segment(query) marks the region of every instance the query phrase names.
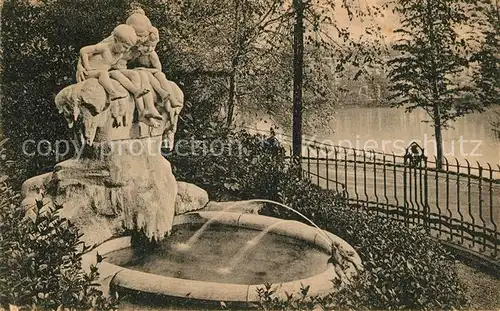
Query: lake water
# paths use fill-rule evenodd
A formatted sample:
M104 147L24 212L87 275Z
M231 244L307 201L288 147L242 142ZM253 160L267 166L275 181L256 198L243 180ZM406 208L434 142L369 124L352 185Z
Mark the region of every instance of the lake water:
M411 113L405 113L404 109L388 108L343 108L337 110L334 119L329 125L333 133L307 137L323 143L338 145L360 149L370 149L398 154L405 154L405 148L414 140L424 148L427 155L431 160L436 153L434 130L430 123L421 122L430 119L423 110L417 110ZM489 163L493 166L500 165L500 142L493 131L489 120L492 115L492 111L481 114L470 114L458 119L449 129L443 131L444 147L445 156L454 163L455 157L463 164L466 159L476 166L476 161L483 165ZM256 126L261 129L269 130L269 123L261 123Z
M366 149L404 154L404 149L414 140L424 148L427 155L432 158L436 153L434 130L430 123L425 123L421 120L429 120L428 114L420 110L409 113L405 113L403 109L387 108L345 108L337 110L334 121L329 124L334 134L317 136L322 140L331 140L335 145L351 146L355 148ZM493 131L490 122L491 112L480 114L470 114L458 119L451 127L443 132L444 155L450 160L457 158L461 163L466 159L472 162L487 163L494 165L500 165L500 142Z

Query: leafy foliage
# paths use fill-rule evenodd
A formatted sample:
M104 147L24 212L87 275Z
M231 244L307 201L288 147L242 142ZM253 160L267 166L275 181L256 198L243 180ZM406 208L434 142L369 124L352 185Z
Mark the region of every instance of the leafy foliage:
M30 310L38 308L45 310L55 309L62 310L86 309L95 308L105 310L116 309L117 303L115 297L105 298L100 290L93 286L99 275L96 265L91 267L89 275L82 270L81 260L83 255L88 249L79 241L80 235L76 227L68 221L59 217L57 211L47 210L38 214L35 220L25 217L25 209L20 207L20 195L8 185L6 172L0 170L0 309L7 308L9 304L25 307ZM0 141L0 168L4 168L11 164L4 151L2 143ZM42 202L37 202L37 210L43 210Z
M476 9L477 16L476 23L481 30L481 34L475 41L480 44L480 49L472 55L471 61L478 63L474 68L474 80L480 102L490 105L500 105L499 99L500 97L500 62L498 50L500 35L500 8L497 0L486 0L480 1ZM500 112L494 111L490 122L496 137L500 139Z
M235 197L246 199L265 197L276 198L277 191L276 187L279 182L280 173L284 170L285 165L283 148L274 144L270 137L258 136L253 136L243 131L234 133L230 132L221 133L215 129L209 134L197 137L193 136L177 144L175 152L170 160L177 180L181 180L194 183L210 192L214 199L221 199Z
M437 242L428 237L425 233L410 229L397 222L378 217L374 214L349 206L339 204L339 199L334 192L322 189L305 180L289 176L282 179L281 201L309 217L318 225L344 239L354 247L360 256L366 270L353 285L345 288L336 295L332 295L319 302L328 309L344 308L357 309L393 309L397 308L414 309L445 309L458 308L466 305L463 289L458 281L453 265L452 256ZM272 215L283 217L291 217L288 212L273 210Z
M480 0L476 8L477 18L476 24L481 28L481 36L477 36L483 39L477 39L480 45L480 49L472 55L471 60L477 62L479 66L474 73L475 82L478 92L478 96L480 101L488 105L493 104L500 104L499 100L500 96L500 61L498 52L500 27L500 18L498 1L494 0Z
M1 139L1 135L0 138L0 182L4 182L8 177L6 170L6 169L10 163L7 158L7 153L5 148L3 147L7 144L7 139Z
M38 214L34 221L24 217L24 209L19 208L19 195L3 183L0 187L0 230L1 234L0 243L0 301L4 304L8 303L13 305L55 310L59 307L75 309L85 309L94 308L106 310L116 308L116 301L114 297L105 298L100 290L93 286L99 275L96 265L91 267L91 271L88 275L82 270L81 263L82 255L89 249L81 244L77 228L68 221L59 217L56 212L51 210Z
M302 285L301 292L299 297L294 296L294 294L287 294L286 299L281 299L275 295L277 290L269 283L265 283L263 288L258 288L257 292L259 299L259 307L265 310L313 310L321 304L318 297L314 297L308 296L308 292L310 287Z

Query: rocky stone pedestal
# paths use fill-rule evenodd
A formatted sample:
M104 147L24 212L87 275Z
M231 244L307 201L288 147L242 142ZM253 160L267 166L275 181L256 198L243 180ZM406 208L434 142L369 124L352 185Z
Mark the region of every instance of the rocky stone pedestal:
M151 239L161 240L171 231L173 216L198 210L252 213L258 214L263 204L252 202L219 202L209 201L208 193L196 185L184 182L177 182L172 174L170 163L159 154L150 153L146 154L139 153L139 149L149 145L156 146L160 143L160 139L151 138L140 140L116 142L114 147L121 147L121 152L109 156L105 159L72 159L57 164L53 172L37 176L27 180L22 186L23 202L27 217L34 219L37 213L37 201L41 201L43 205L41 212L56 206L62 207L59 211L60 215L75 224L83 234L82 239L88 245L97 245L112 238L126 234L126 230L142 230ZM128 146L136 146L129 150Z
M107 146L109 154L98 156L94 158L72 159L57 164L53 173L38 176L26 181L23 187L23 193L26 197L23 203L27 210L27 215L33 217L37 214L35 200L43 198L45 207L61 206L60 215L70 220L82 231L85 243L98 244L114 236L120 235L126 230L141 230L151 239L160 240L170 232L175 211L175 203L178 187L169 162L160 153L161 136L112 142Z

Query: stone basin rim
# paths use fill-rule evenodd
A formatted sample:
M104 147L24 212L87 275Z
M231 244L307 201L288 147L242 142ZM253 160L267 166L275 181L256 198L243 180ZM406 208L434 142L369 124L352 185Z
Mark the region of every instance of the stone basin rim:
M205 301L218 301L251 303L259 300L256 288L264 288L265 284L246 284L224 283L184 279L153 274L126 268L104 261L98 264L100 275L112 275L112 286L123 290ZM215 217L217 219L212 223L250 229L263 230L269 226L285 220L282 219L253 214L213 211L199 211L175 216L173 225L192 224L202 224ZM325 241L322 235L326 235L346 250L354 253L353 258L361 267L361 261L358 255L352 247L342 239L328 231L322 230L322 233L318 233L318 229L300 222L287 220L286 225L274 227L270 232L291 237L311 243L328 253L330 252L330 243ZM280 297L286 298L286 293L299 293L302 286L310 286L308 294L312 296L329 294L337 291L331 280L338 278L333 265L329 263L325 266L325 271L310 277L291 281L273 284L273 288L277 287L276 294ZM96 254L105 255L114 251L130 247L132 242L130 236L125 236L106 241L83 256L82 262L84 267L96 262ZM352 263L344 272L348 276L354 276L358 272Z

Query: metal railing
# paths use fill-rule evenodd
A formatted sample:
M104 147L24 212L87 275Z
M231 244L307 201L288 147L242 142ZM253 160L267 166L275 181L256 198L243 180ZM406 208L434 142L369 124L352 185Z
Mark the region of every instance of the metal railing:
M462 163L456 159L450 160L444 157L441 169L437 169L437 158L429 159L424 155L424 150L414 143L409 145L404 155L337 146L321 143L303 136L303 141L301 163L304 177L310 179L313 183L341 194L350 206L371 210L379 216L401 221L408 226L421 228L434 237L456 248L476 255L500 267L500 165L473 163L465 159ZM284 146L291 146L291 136L281 134L279 137ZM251 128L255 132L269 136L268 131Z
M500 166L471 164L467 161L461 164L458 160L450 161L445 158L441 170L436 169L436 159L430 160L413 148L408 148L406 155L399 155L334 146L311 142L307 142L303 147L301 162L305 177L321 187L342 193L347 202L355 208L364 208L374 211L377 215L401 221L408 226L419 227L435 237L498 262L500 258Z

